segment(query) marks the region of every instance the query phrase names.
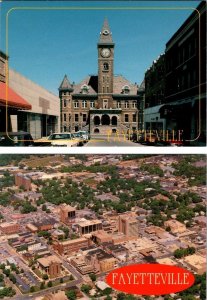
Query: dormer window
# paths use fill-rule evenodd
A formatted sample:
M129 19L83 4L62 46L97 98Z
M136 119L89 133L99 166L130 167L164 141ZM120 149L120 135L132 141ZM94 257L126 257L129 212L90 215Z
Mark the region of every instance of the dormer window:
M122 87L122 93L125 94L129 94L130 93L130 89L128 85L126 85Z
M84 94L88 94L89 90L89 86L85 84L81 86L81 93Z

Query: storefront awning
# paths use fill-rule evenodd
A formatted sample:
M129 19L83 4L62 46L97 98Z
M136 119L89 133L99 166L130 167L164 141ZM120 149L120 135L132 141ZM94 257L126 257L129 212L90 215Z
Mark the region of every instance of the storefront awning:
M29 103L3 82L0 82L0 106L6 106L18 109L30 110L32 107Z

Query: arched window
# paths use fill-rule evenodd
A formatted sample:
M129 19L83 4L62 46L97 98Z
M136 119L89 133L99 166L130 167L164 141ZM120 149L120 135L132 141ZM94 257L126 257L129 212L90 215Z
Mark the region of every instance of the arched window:
M102 115L101 121L102 125L110 125L110 117L109 116L105 114L106 115Z
M109 64L105 62L103 65L103 69L106 71L109 70Z
M125 94L129 94L130 92L130 87L127 85L126 85L122 87L122 93Z
M99 129L97 128L95 128L94 131L94 133L99 133Z
M84 94L88 94L89 90L89 86L87 84L83 84L81 87L81 93Z
M100 117L99 116L95 116L94 119L94 125L97 125L95 126L100 125Z
M118 117L114 116L112 118L112 124L113 126L117 126L117 118Z

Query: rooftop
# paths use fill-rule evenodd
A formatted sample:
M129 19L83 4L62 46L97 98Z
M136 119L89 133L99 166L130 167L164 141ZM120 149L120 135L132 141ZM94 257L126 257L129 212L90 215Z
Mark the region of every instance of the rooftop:
M39 264L40 263L43 267L47 268L45 267L50 267L48 266L52 263L61 263L61 260L55 255L51 255L51 256L40 258L37 260Z

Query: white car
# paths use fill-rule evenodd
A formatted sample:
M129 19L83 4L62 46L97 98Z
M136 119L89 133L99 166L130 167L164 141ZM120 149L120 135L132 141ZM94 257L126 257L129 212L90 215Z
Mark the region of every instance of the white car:
M81 131L81 130L77 132L79 135L80 133L80 135L82 138L84 142L85 142L89 141L90 137L88 131Z
M45 138L41 138L41 139L35 141L35 143L41 144L42 142L45 146L48 142L48 146L63 146L68 147L79 146L80 144L80 139L74 137L73 134L65 132L63 133L54 133L49 136Z

